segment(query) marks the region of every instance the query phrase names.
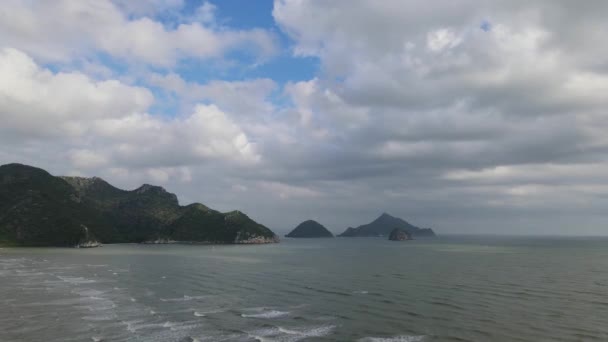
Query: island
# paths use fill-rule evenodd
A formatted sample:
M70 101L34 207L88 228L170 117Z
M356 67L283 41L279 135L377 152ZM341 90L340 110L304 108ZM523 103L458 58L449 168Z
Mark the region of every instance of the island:
M222 213L199 203L183 206L179 205L177 196L158 186L145 184L134 190L129 191L116 188L99 177L57 177L40 168L15 163L0 166L0 246L54 246L95 247L105 243L198 243L221 244L262 244L279 242L278 237L268 228L256 222L240 211Z
M410 234L405 230L400 228L394 228L389 235L389 240L394 241L399 241L412 240L412 238Z
M301 223L294 229L290 233L286 235L286 237L295 238L329 238L334 237L332 233L326 228L322 225L316 221L312 220L308 220Z
M348 228L341 234L337 236L342 237L382 237L387 236L396 228L404 230L412 237L434 237L436 236L434 232L431 228L421 228L413 225L400 218L392 216L386 213L383 213L376 219L370 223L355 228L351 227Z

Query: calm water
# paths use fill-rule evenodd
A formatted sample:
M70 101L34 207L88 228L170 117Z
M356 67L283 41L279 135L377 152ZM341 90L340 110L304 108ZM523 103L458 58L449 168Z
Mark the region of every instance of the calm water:
M287 240L277 245L245 246L111 245L95 249L0 249L0 341L358 341L608 341L608 239L454 237L398 243L372 238L309 240Z

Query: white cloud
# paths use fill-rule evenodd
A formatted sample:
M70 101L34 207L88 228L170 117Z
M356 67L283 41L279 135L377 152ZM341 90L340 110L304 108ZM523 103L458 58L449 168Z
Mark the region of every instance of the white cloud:
M430 50L434 52L439 52L443 50L453 48L460 44L462 40L455 32L447 28L443 28L427 33L427 45Z
M152 86L158 87L178 97L187 104L202 101L212 103L242 120L249 121L254 121L270 114L275 111L275 107L269 99L270 94L279 86L273 80L266 78L233 81L213 80L203 84L185 81L181 76L175 73L160 74L158 73L151 73L147 75L147 82Z
M182 5L180 0L175 3L162 3L155 1L149 1L145 3L119 2L120 8L108 0L56 1L25 1L9 0L0 7L0 46L17 48L40 60L67 62L93 56L98 51L115 57L134 62L142 62L157 66L170 67L183 58L193 58L204 59L221 57L227 52L237 48L252 51L256 56L266 57L275 53L276 49L275 39L271 33L261 29L237 30L207 26L205 22L180 23L175 27L166 27L160 22L145 16L131 18L121 11L121 8L131 13L148 14L145 9L152 8L153 12ZM203 4L206 20L210 20L213 12Z
M102 118L107 119L145 111L153 103L153 97L147 89L129 86L115 80L95 81L80 73L54 73L37 65L29 56L17 50L5 48L0 51L0 73L4 76L0 77L0 119L3 123L0 129L6 135L19 135L19 139L26 140L30 138L49 136L84 136L94 120Z
M96 169L107 166L108 160L107 158L98 152L93 151L85 149L78 149L70 151L70 155L71 163L75 168L87 170Z
M208 160L227 161L241 163L255 163L261 159L255 146L237 123L215 105L197 105L193 111L184 116L166 117L151 115L147 111L154 99L148 89L126 85L116 80L95 81L80 73L55 73L38 65L24 53L13 49L0 50L0 71L3 75L0 82L0 140L13 146L35 141L62 145L69 150L69 160L75 168L92 169L108 165L115 167L144 167L153 168L198 163ZM161 170L150 173L160 180L165 171ZM192 176L184 174L184 180Z

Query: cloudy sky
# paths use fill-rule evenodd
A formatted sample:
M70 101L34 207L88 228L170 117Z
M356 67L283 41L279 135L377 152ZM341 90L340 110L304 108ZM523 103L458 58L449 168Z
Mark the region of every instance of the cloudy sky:
M182 204L197 201L223 211L239 209L278 232L286 232L304 219L315 218L335 232L370 221L384 211L443 233L556 234L608 234L608 46L606 42L608 1L589 1L350 0L346 1L304 0L249 1L123 0L4 0L0 8L0 163L19 162L42 167L54 174L99 176L127 190L145 183L159 184L178 195Z

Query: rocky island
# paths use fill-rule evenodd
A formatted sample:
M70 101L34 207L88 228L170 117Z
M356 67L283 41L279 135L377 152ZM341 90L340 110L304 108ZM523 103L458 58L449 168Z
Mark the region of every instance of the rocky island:
M254 221L240 211L222 213L198 203L180 207L176 196L161 187L145 184L132 191L118 189L100 178L66 177L56 177L41 169L21 164L0 165L0 245L19 246L61 246L94 247L104 243L179 243L261 244L278 242L278 237L268 228Z
M381 237L388 236L396 227L403 230L413 237L435 237L435 234L431 228L420 228L413 225L400 218L394 217L384 212L383 214L369 224L362 225L356 228L349 227L341 234L337 236L342 237Z
M400 228L396 228L391 231L391 232L388 239L392 241L399 241L412 240L412 238L410 234L406 231Z
M329 230L319 223L313 220L307 220L300 224L288 234L287 233L286 237L297 238L329 238L334 236Z

